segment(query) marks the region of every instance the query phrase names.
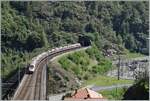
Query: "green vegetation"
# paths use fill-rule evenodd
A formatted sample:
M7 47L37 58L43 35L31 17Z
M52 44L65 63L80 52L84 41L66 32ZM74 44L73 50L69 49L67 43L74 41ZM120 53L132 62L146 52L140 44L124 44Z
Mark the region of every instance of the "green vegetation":
M96 77L86 81L85 82L83 85L85 86L88 85L94 85L92 84L99 86L107 86L119 84L129 84L133 83L133 80L128 80L122 79L118 80L117 78L104 76L98 76Z
M128 88L117 88L110 90L102 90L98 92L103 95L105 98L113 100L145 100L149 99L149 85L148 78L145 79L146 78L140 79L135 83L133 83L135 84L127 89ZM130 82L131 84L131 81Z
M29 64L31 60L31 58L48 49L46 48L37 48L32 52L34 53L28 53L27 51L23 52L16 51L10 50L6 51L9 53L4 53L1 55L2 61L1 67L2 67L1 69L2 73L1 71L2 75L2 79L3 77L7 78L11 77L19 68L23 68L27 66L27 64Z
M69 60L68 61L66 57L62 58L59 62L60 62L61 65L62 63L62 67L66 70L71 66L71 62Z
M74 54L70 54L68 55L68 59L78 65L80 65L87 66L89 63L89 56L83 51L79 51L81 52L75 52Z
M72 54L67 55L59 59L59 63L61 64L62 68L63 68L68 71L70 71L76 74L79 78L83 79L87 79L86 80L95 75L104 74L109 70L112 68L112 64L111 61L105 58L104 57L99 51L97 47L93 44L92 43L92 47L87 49L88 50L83 51L75 52Z
M116 2L91 1L81 2L55 2L45 1L41 2L31 1L22 2L18 1L2 1L1 6L1 16L2 14L1 21L1 35L2 67L2 76L5 77L15 70L19 67L23 67L23 63L28 63L34 55L43 51L46 49L63 45L67 44L76 43L80 35L88 36L95 44L100 51L106 46L110 47L115 46L115 50L126 48L133 52L138 52L146 54L148 53L148 48L146 45L146 39L148 36L148 17L149 19L148 3L147 1L135 2L118 1ZM80 64L85 65L90 60L82 59ZM76 73L80 73L80 69L75 69ZM95 54L96 61L100 56Z
M144 56L140 54L148 55L148 45L149 23L149 1L135 1L131 2L125 1L116 1L112 2L98 1L85 1L79 2L71 1L73 2L67 1L60 2L44 1L2 1L1 4L1 70L1 74L2 78L8 78L18 70L18 68L22 68L26 66L30 62L33 57L42 52L51 48L61 46L78 42L79 36L85 36L89 37L93 44L92 48L85 51L76 52L72 54L62 57L59 62L63 68L71 73L75 74L78 78L83 80L87 80L85 84L108 85L119 83L133 83L129 80L116 80L116 78L110 78L101 76L99 77L96 76L103 75L112 68L112 64L110 60L106 58L101 54L107 49L113 49L119 53L127 53L127 58L132 58L142 56ZM132 94L127 94L126 97L132 99L148 99L149 91L149 79L144 80L140 79L133 87ZM118 94L113 96L113 90L110 97L116 99L121 99L122 94L123 94L121 89ZM54 85L50 87L55 91L56 91L53 86L58 83L49 82ZM68 82L67 76L63 76ZM96 77L93 79L90 80L91 77ZM139 94L134 95L136 91ZM106 95L110 93L104 92ZM58 76L53 78L58 79ZM64 83L58 82L62 84ZM70 80L73 78L68 79Z
M127 89L125 88L114 88L116 89L108 90L103 90L98 93L102 94L106 99L115 100L122 100L123 98L123 96Z
M100 52L98 48L93 42L92 45L92 49L87 49L86 52L89 56L90 58L95 59L98 61L100 61L101 58L103 58L101 51Z
M124 100L148 100L149 98L149 74L148 67L149 69L148 65L145 69L145 72L141 73L137 73L136 78L134 85L133 85L128 89L124 95ZM136 92L137 93L132 93L132 92Z
M134 51L134 53L127 50L124 52L126 53L124 57L127 58L131 58L144 57L146 55L139 53L135 53Z
M89 65L91 60L85 52L86 51L78 51L80 52L76 52L72 54L70 54L59 59L59 62L64 69L72 72L73 73L74 73L80 77L81 77L87 72L89 72L89 69L92 67L88 67L88 63ZM81 54L82 57L80 57ZM73 57L74 55L74 59Z

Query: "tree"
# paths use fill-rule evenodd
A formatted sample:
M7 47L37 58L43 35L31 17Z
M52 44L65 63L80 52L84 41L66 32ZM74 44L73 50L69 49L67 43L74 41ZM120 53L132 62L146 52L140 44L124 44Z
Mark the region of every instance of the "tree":
M96 31L93 24L90 23L86 25L85 28L85 32L89 32L94 33Z
M31 51L36 48L40 48L40 47L44 46L44 43L42 43L42 39L41 38L38 34L39 33L34 32L33 31L31 35L29 35L29 37L27 39L27 43L26 44L28 51Z
M131 51L133 52L133 51L137 50L137 45L136 47L135 39L132 35L128 35L125 41L125 47Z

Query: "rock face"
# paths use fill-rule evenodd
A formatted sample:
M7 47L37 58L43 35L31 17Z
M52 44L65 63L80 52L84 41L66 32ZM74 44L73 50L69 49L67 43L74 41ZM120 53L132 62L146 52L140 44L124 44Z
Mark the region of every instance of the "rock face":
M70 73L66 71L57 64L53 63L51 63L49 69L49 75L48 80L49 78L48 83L48 94L55 94L62 93L75 89L79 86L79 82L76 81L79 81L75 79L77 78L72 74L74 73Z

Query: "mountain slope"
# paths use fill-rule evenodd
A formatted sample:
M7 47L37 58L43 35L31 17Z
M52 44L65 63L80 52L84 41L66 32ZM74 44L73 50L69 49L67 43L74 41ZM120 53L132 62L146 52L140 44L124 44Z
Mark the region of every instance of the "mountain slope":
M24 64L27 64L32 57L37 54L49 48L55 47L70 43L77 43L79 35L85 35L89 37L97 46L100 50L107 47L109 48L116 47L114 48L122 51L125 47L126 48L133 52L138 52L148 54L148 48L146 45L146 39L148 36L148 19L149 15L148 10L148 1L138 2L124 2L120 1L116 2L92 1L84 2L52 2L48 1L38 2L34 1L28 2L10 1L3 1L1 5L2 10L1 31L1 39L2 46L1 44L2 54L2 75L6 76L12 71L20 67Z

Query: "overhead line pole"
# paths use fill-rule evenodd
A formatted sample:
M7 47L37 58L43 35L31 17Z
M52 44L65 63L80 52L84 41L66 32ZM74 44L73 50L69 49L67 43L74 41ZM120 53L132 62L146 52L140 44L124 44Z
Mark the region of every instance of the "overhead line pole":
M120 78L120 56L119 54L119 58L118 69L118 81Z

